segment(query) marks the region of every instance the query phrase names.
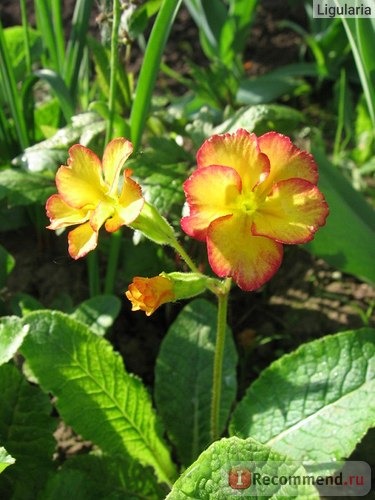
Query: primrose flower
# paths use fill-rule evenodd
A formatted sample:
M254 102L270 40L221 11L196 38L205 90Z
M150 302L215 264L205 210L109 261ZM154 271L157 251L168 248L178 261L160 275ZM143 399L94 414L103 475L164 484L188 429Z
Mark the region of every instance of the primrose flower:
M118 187L121 168L132 152L133 148L132 144L124 138L118 138L111 141L106 147L101 161L93 151L79 144L73 145L69 150L69 157L66 165L61 166L56 173L56 183L58 194L51 195L46 204L46 211L51 223L47 228L53 230L74 225L79 225L68 234L69 253L73 259L81 258L97 246L99 228L104 224L107 232L113 232L123 225L129 225L137 218L141 211L144 204L140 185L130 178L131 170L127 169L124 171L122 188Z
M197 154L197 168L184 184L184 188L190 213L181 219L181 226L188 235L206 242L209 262L214 272L220 277L232 277L241 289L248 291L257 289L273 276L281 264L283 253L283 244L296 244L308 242L320 226L324 225L328 212L328 207L324 197L317 187L318 173L316 164L311 154L297 148L288 137L275 132L270 132L258 137L242 128L232 134L214 135L203 144Z
M175 295L173 292L173 282L165 276L157 276L152 278L134 277L132 282L125 293L126 297L132 302L132 311L142 310L149 316L159 307L163 304L175 300Z

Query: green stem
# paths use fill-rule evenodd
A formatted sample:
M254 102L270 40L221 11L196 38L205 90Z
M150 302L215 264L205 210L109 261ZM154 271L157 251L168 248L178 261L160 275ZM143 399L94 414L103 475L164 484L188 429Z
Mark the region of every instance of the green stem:
M109 98L108 102L109 114L107 125L105 143L106 145L111 140L113 132L114 112L115 104L116 86L118 63L118 34L120 18L120 0L113 0L113 21L111 39L110 69Z
M160 66L161 59L168 36L181 3L181 0L163 0L158 13L149 38L144 56L143 62L138 80L130 117L131 133L131 138L135 151L139 148L151 104L152 94Z
M31 72L31 62L30 47L30 43L28 25L27 11L26 0L21 0L20 5L21 11L21 15L23 30L24 39L25 53L26 74L29 75Z
M177 253L178 253L188 266L192 272L196 273L200 273L199 269L197 267L187 253L180 243L176 240L175 241L170 243Z
M114 294L116 275L121 245L122 237L121 229L111 234L111 239L108 260L105 279L104 292L106 294Z
M214 357L213 378L211 407L211 438L212 442L216 441L220 436L220 411L221 403L222 381L223 362L224 356L225 337L227 321L227 313L229 293L230 292L231 278L225 280L221 291L217 293L218 301L217 333Z
M100 287L99 270L98 257L97 250L89 253L87 257L88 275L89 288L90 298L100 294Z
M117 75L118 67L118 34L120 18L120 0L113 0L113 21L111 39L110 70L109 96L108 101L109 114L106 129L105 144L108 144L112 138L114 125L114 117ZM104 293L108 294L112 294L114 290L114 286L121 243L121 232L117 231L111 235L109 254L106 272L104 288Z

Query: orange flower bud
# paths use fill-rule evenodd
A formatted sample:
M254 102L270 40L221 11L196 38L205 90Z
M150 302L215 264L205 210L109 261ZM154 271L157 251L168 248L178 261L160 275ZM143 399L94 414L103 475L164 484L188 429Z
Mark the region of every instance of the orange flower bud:
M132 311L142 310L149 316L159 307L163 304L175 300L175 295L173 291L173 282L167 278L162 276L151 277L153 278L134 277L125 294L132 304Z

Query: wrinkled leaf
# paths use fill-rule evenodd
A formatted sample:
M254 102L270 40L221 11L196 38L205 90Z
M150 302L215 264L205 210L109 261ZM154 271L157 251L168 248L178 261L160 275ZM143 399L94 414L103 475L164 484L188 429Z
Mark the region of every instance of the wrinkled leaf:
M270 365L249 388L233 414L230 426L230 434L245 438L250 436L278 452L305 463L318 463L324 472L325 463L333 462L349 456L370 427L375 426L375 401L373 396L375 388L375 329L363 328L324 337L303 345L291 354L287 354ZM319 475L319 467L314 470Z
M25 149L25 151L13 161L15 165L20 165L25 169L34 172L39 172L43 170L51 170L55 172L57 167L65 161L68 155L67 151L70 146L75 143L86 145L97 135L105 129L105 122L95 112L87 112L72 117L72 124L60 129L55 135L48 139Z
M42 203L44 204L48 197L56 191L53 179L46 175L35 173L32 174L23 170L16 168L7 168L0 171L0 198L6 198L9 205L11 206L28 205L34 203Z
M29 313L24 321L30 328L30 332L23 345L21 351L26 358L31 369L44 391L50 392L57 397L56 405L65 422L84 437L92 441L104 451L112 455L125 453L142 464L152 466L161 481L170 482L175 473L167 448L161 436L162 431L151 404L150 396L140 380L126 372L122 360L105 339L93 334L87 326L62 313L52 311Z
M318 491L312 485L304 485L294 486L289 484L281 485L261 485L251 484L245 489L239 489L233 488L239 480L236 470L247 471L251 474L255 472L270 476L290 476L297 477L307 474L302 465L295 462L250 438L243 440L236 437L223 439L212 444L182 475L175 483L171 492L167 497L167 500L185 500L189 499L212 500L225 500L238 497L243 497L250 500L268 499L295 498L301 500L319 500Z
M276 129L282 133L288 133L293 130L304 121L303 114L292 108L281 105L274 104L270 105L257 105L241 108L228 119L218 126L214 128L213 133L218 133L233 132L240 128L244 128L259 135L263 134L271 129Z

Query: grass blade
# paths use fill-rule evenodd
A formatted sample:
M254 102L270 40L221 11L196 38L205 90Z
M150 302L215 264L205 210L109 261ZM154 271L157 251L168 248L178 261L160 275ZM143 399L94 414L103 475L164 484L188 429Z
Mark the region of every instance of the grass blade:
M52 0L51 5L52 17L53 27L55 38L55 45L56 55L59 72L61 74L63 69L65 54L65 37L63 27L62 15L61 8L61 0Z
M130 117L131 131L131 137L135 150L139 147L151 102L152 93L160 65L162 55L170 30L182 0L164 0L156 19L146 48L144 59L139 77Z
M68 44L65 58L64 75L64 79L70 91L72 96L76 96L79 77L80 66L83 56L84 49L86 45L86 38L93 1L91 0L77 0L73 16L72 28L70 38Z
M6 102L9 106L12 117L13 118L19 143L22 149L25 149L29 144L28 134L25 121L22 113L21 100L17 88L13 69L9 58L2 26L0 21L0 81Z
M26 0L21 0L20 2L21 14L22 23L24 35L25 53L25 57L26 71L28 75L31 71L31 56L30 43L28 26L27 15L27 11Z
M48 53L48 57L46 61L44 61L44 65L59 72L59 65L56 44L56 38L54 32L54 27L51 21L52 14L49 6L46 0L35 0L35 9L36 19L38 31L42 34L43 40L43 44L46 48Z
M357 69L373 125L375 128L375 96L374 83L371 76L375 69L375 64L373 56L373 48L375 41L375 31L372 19L362 18L353 19L345 18L341 18L350 44Z

